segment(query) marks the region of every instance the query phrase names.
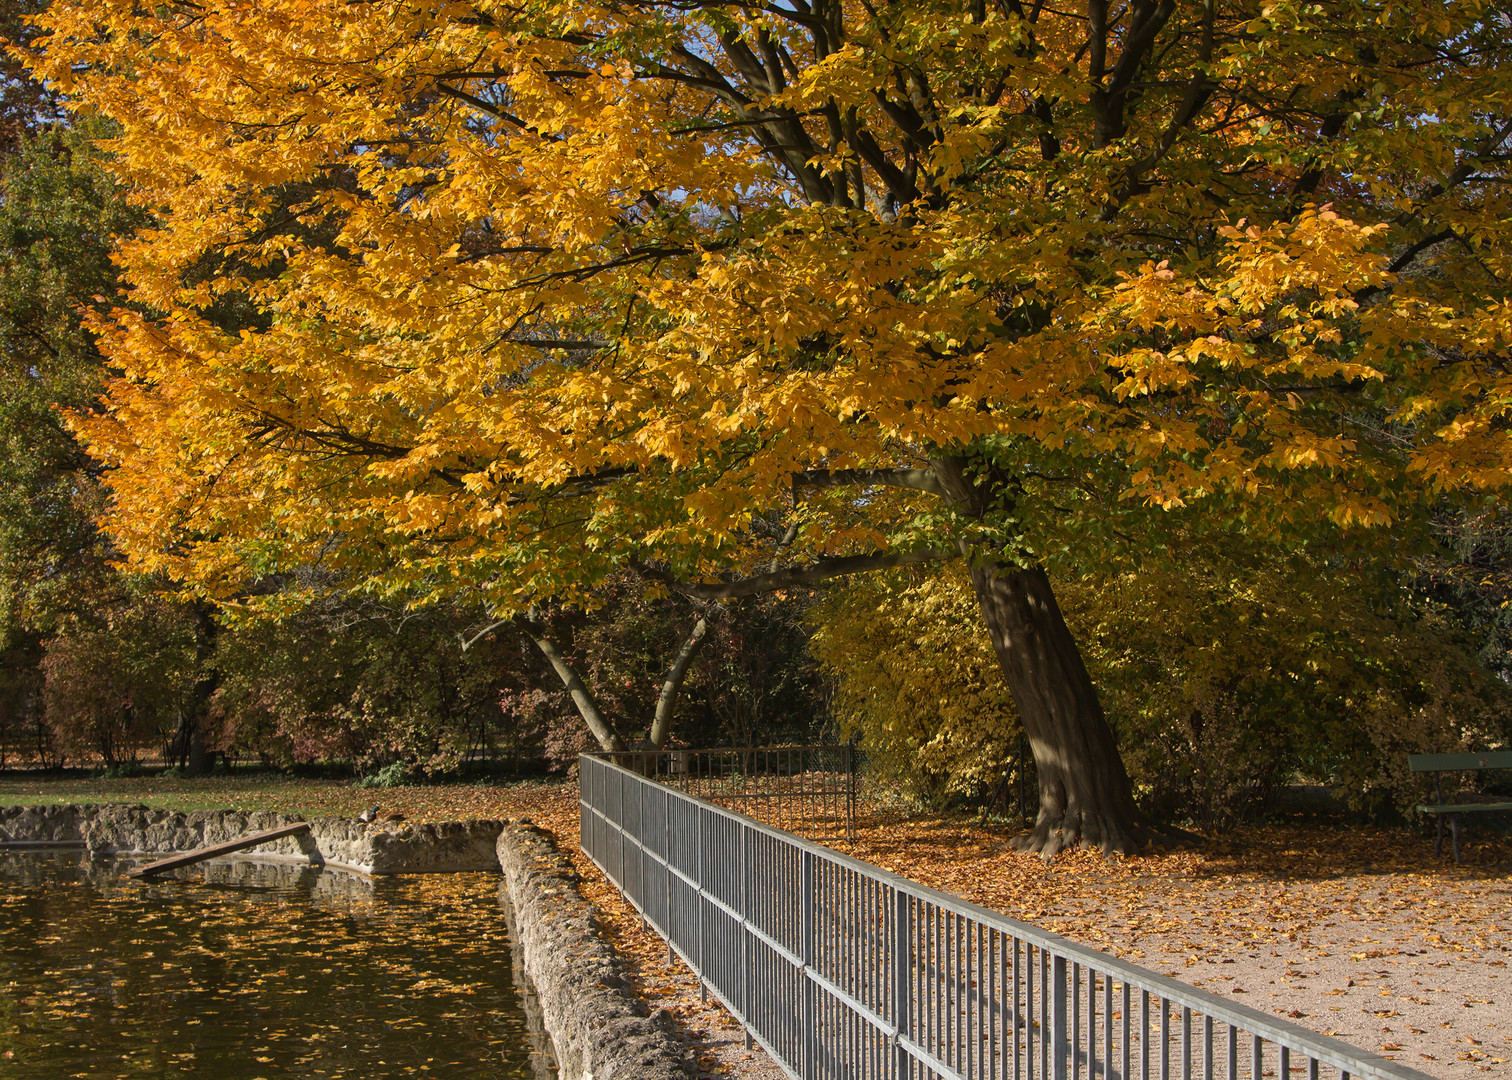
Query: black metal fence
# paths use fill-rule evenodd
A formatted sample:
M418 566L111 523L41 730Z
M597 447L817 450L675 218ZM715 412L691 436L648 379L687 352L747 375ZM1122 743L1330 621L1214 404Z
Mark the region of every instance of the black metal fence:
M764 823L814 840L853 839L858 791L858 758L856 748L846 745L822 746L788 746L619 752L593 755L719 806L736 810Z
M1339 1080L1429 1080L1420 1072L926 887L709 803L598 756L581 758L581 847L794 1080L1319 1080L1325 1067Z

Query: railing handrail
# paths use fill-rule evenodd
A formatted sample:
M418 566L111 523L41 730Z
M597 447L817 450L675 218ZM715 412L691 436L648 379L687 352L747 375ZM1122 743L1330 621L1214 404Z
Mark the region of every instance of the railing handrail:
M1346 1071L1350 1076L1383 1080L1435 1080L1427 1074L1342 1041L1271 1016L1256 1009L1168 977L956 896L930 887L848 855L673 788L656 785L672 797L695 805L702 811L736 820L744 827L818 858L877 880L900 893L958 913L1025 942L1112 975L1141 990L1154 990L1164 999L1292 1049L1301 1050L1316 1060ZM604 767L644 784L655 782L607 759L607 755L587 754Z

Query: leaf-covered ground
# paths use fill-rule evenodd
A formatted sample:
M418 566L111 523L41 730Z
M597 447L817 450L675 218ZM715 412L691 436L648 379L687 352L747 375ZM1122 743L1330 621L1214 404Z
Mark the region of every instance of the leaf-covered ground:
M1201 847L1121 860L1071 852L1048 864L1010 850L1011 829L977 827L973 821L878 814L863 819L850 853L867 861L1324 1032L1446 1078L1512 1076L1512 845L1485 826L1471 828L1463 867L1433 855L1431 840L1414 831L1320 824L1249 826ZM347 816L375 803L417 821L480 817L527 817L555 833L584 873L584 892L602 909L607 932L631 964L640 992L676 1015L707 1070L759 1077L771 1068L760 1053L746 1054L737 1028L721 1008L700 1004L696 983L594 868L577 853L578 811L576 785L536 783L357 789L336 781L175 780L149 779L53 781L0 777L0 802L142 802L185 809L214 806Z
M1341 1039L1443 1078L1512 1075L1512 846L1481 827L1467 843L1463 867L1433 856L1432 842L1411 831L1328 825L1270 825L1245 828L1205 846L1114 861L1089 853L1067 853L1048 865L1007 846L1014 832L956 819L887 817L864 822L854 843L836 845L869 862ZM600 904L619 948L636 963L642 993L667 1004L724 1068L745 1076L776 1077L758 1053L748 1056L727 1013L700 1004L695 980L667 961L664 945L580 855L590 897ZM565 846L576 845L575 806L571 817L537 810L537 822L557 830Z

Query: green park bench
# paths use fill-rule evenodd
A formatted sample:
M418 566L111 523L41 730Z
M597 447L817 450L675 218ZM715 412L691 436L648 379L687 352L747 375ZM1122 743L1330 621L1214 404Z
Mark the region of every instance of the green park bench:
M1425 754L1408 755L1408 765L1411 772L1433 772L1436 801L1435 805L1420 805L1415 808L1421 813L1436 815L1436 835L1435 856L1441 853L1445 818L1449 820L1455 863L1460 863L1459 838L1459 820L1462 815L1475 813L1512 811L1512 801L1485 801L1445 804L1440 775L1445 772L1475 772L1491 769L1512 769L1512 751L1475 753Z

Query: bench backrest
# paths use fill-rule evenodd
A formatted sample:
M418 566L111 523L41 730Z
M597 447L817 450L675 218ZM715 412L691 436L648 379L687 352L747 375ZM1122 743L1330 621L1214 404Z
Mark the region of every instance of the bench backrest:
M1409 770L1415 772L1440 771L1464 771L1486 769L1512 769L1512 750L1476 753L1428 754L1407 755Z

